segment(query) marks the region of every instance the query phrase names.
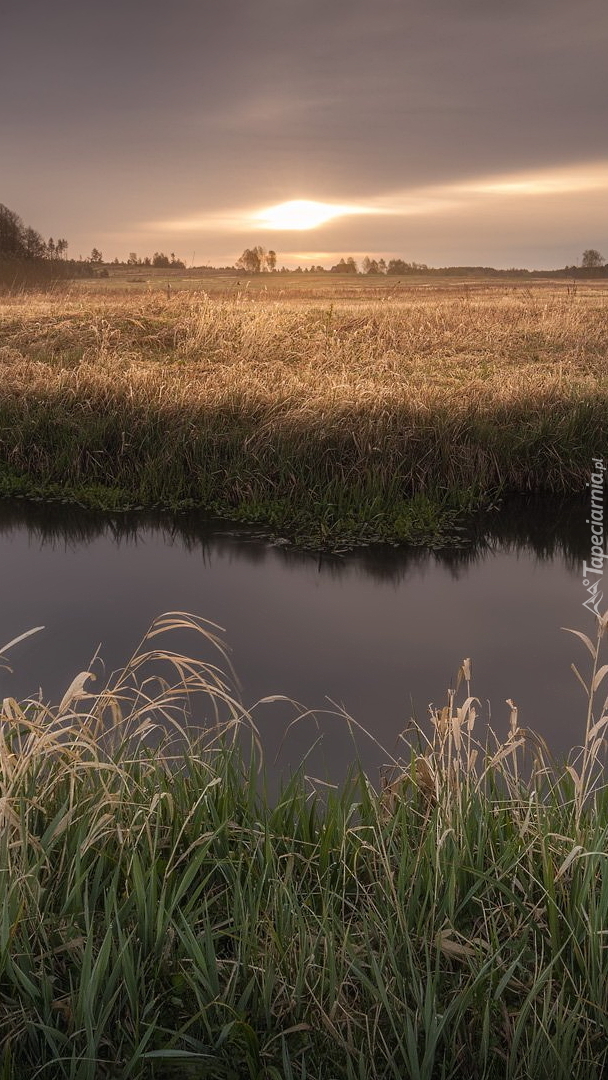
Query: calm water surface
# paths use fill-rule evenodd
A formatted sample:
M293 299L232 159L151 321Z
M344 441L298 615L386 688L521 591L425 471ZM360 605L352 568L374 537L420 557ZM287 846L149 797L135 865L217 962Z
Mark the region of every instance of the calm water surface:
M246 707L270 694L283 694L321 713L316 725L310 719L285 732L296 711L284 702L260 706L255 712L270 764L283 743L276 768L288 772L321 735L307 762L308 772L338 781L355 753L344 721L322 713L338 704L393 754L400 754L399 734L412 716L424 722L430 701L441 706L464 656L473 658L473 689L498 732L508 730L508 697L520 707L520 723L538 730L557 753L566 753L578 740L584 724L584 696L569 667L572 660L586 672L586 650L562 625L593 632L593 619L582 607L581 569L588 542L584 505L545 503L512 506L493 517L470 546L459 550L369 549L341 558L299 553L191 516L172 521L148 515L104 517L55 506L0 501L0 644L40 623L46 629L10 651L11 672L0 671L0 694L23 698L41 691L44 700L57 700L77 672L87 668L99 645L107 674L124 664L155 617L166 611L183 609L221 625ZM372 740L359 736L356 750L372 775L387 757ZM190 636L176 636L166 645L191 651L202 646Z

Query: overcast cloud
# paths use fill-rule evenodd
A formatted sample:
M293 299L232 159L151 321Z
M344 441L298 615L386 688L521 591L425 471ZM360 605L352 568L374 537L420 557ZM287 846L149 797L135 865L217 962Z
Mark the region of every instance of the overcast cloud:
M329 264L342 254L397 255L435 265L560 266L577 260L585 247L598 247L608 258L608 122L607 93L608 9L604 0L322 0L109 0L94 5L79 0L21 0L4 13L0 52L0 90L3 102L0 165L0 199L45 235L66 236L74 257L100 246L106 258L171 249L190 262L232 263L246 245L272 245L287 264L307 258ZM305 232L273 231L253 224L253 212L295 198L383 208L383 214L354 214ZM534 189L534 176L560 174L562 187ZM504 178L515 184L527 177L521 188L495 189ZM580 187L585 174L600 177L596 186Z

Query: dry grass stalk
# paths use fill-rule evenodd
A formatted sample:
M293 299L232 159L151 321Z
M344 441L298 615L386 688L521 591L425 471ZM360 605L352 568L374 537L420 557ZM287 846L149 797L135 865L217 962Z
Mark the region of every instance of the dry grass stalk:
M608 341L608 312L599 293L579 303L548 292L526 297L506 290L469 300L458 296L336 303L329 310L311 302L226 300L183 294L168 302L157 295L12 299L0 302L0 452L5 468L38 484L122 490L135 502L196 502L234 508L257 505L326 507L328 519L355 519L363 505L370 519L414 494L481 493L503 485L519 492L580 490L588 467L588 447L608 442L605 358Z

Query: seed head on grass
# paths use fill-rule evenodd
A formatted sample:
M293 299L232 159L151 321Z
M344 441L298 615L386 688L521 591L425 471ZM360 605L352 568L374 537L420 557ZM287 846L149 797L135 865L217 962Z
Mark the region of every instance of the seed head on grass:
M343 786L312 796L298 773L271 802L258 782L258 736L220 667L155 645L161 632L188 629L205 645L217 639L217 627L176 612L159 619L123 671L99 689L82 675L73 681L59 706L5 700L0 743L0 1047L13 1076L42 1074L74 1080L121 1074L147 1080L151 1068L196 1066L209 1076L332 1076L339 1080L472 1075L526 1077L571 1076L578 1080L601 1080L608 1063L606 1010L608 898L606 860L608 802L592 768L581 768L577 786L522 729L512 702L504 738L475 743L479 722L469 660L462 663L461 684L431 716L431 731L410 731L410 755L391 784L378 792L361 771ZM587 735L592 763L598 762L595 714ZM601 659L595 652L589 695L600 686ZM251 760L243 756L242 731L250 732ZM208 725L202 737L192 736L192 720Z

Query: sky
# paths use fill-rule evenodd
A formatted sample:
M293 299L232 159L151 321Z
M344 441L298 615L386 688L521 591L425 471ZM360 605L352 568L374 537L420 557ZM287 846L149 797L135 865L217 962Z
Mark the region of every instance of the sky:
M277 265L333 265L341 256L399 258L435 265L483 265L550 269L576 263L586 248L595 248L608 258L608 5L602 0L290 0L20 0L3 10L0 62L0 200L48 238L67 237L69 257L87 257L95 245L107 259L174 251L188 265L232 265L244 249L258 244L277 251Z

